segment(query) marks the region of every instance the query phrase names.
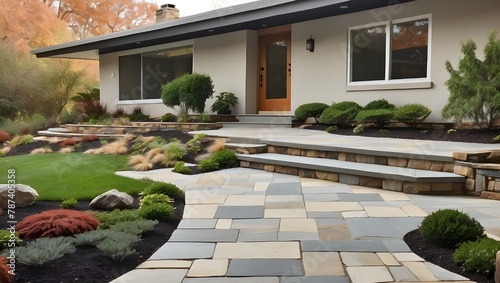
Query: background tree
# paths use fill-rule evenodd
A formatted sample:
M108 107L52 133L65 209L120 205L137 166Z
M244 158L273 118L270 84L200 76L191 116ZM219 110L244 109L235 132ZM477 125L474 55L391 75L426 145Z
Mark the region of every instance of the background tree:
M73 30L78 38L82 39L87 37L111 33L125 30L153 23L155 22L155 11L159 8L156 4L143 1L133 0L109 0L93 1L71 0L61 0L59 1L47 0L42 1L50 8L56 11L57 18L66 22Z
M480 128L491 128L495 120L499 117L500 105L500 41L496 41L496 30L490 34L484 50L484 60L482 61L476 57L477 44L474 41L470 40L462 44L461 51L465 56L459 60L458 69L454 69L450 61L446 61L446 69L450 74L450 78L446 83L450 93L448 101L442 111L442 116L446 119L453 118L455 122L460 122L466 119L473 120Z

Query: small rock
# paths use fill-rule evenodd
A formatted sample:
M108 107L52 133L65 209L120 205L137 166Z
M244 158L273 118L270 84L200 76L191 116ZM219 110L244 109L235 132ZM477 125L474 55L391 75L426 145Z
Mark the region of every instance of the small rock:
M15 202L15 207L24 207L32 205L36 200L39 196L36 190L29 186L20 184L15 184L15 193L9 193L9 185L5 184L0 184L0 208L4 209L8 209L8 200L14 200ZM14 198L12 199L10 195L13 195Z
M133 208L133 201L134 201L133 197L123 192L119 192L118 190L114 189L102 194L94 198L91 202L89 206L93 208L106 210L123 209Z

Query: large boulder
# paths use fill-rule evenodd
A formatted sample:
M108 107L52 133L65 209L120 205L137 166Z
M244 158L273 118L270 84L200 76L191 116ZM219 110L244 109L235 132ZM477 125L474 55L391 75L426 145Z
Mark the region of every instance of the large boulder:
M128 195L127 193L121 192L115 189L113 189L102 194L94 198L90 203L90 207L98 209L110 210L119 209L124 209L133 208L133 204L134 200L132 196Z
M36 190L29 186L20 184L15 184L15 191L13 194L11 188L11 193L9 193L9 185L5 184L0 184L0 209L8 209L8 200L14 200L15 207L24 207L32 205L36 200L39 196Z

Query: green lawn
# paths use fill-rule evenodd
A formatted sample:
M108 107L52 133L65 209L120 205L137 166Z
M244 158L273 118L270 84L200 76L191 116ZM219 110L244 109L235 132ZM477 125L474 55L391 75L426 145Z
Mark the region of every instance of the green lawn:
M16 169L16 183L30 185L39 192L39 200L48 200L59 201L70 198L75 198L79 200L91 200L96 196L111 189L114 189L134 195L144 189L149 183L145 181L126 178L115 175L114 172L122 170L129 170L126 165L128 156L90 155L74 153L70 154L56 154L26 155L0 158L0 184L7 184L8 169Z

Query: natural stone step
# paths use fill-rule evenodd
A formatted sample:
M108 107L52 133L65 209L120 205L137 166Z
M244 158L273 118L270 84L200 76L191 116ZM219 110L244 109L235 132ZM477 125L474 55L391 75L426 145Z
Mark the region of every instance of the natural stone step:
M305 177L325 179L353 185L359 185L409 193L438 193L461 194L464 186L465 177L453 173L439 172L424 170L395 167L384 165L359 163L321 158L294 156L270 153L246 155L238 155L242 167L247 167L277 172Z

